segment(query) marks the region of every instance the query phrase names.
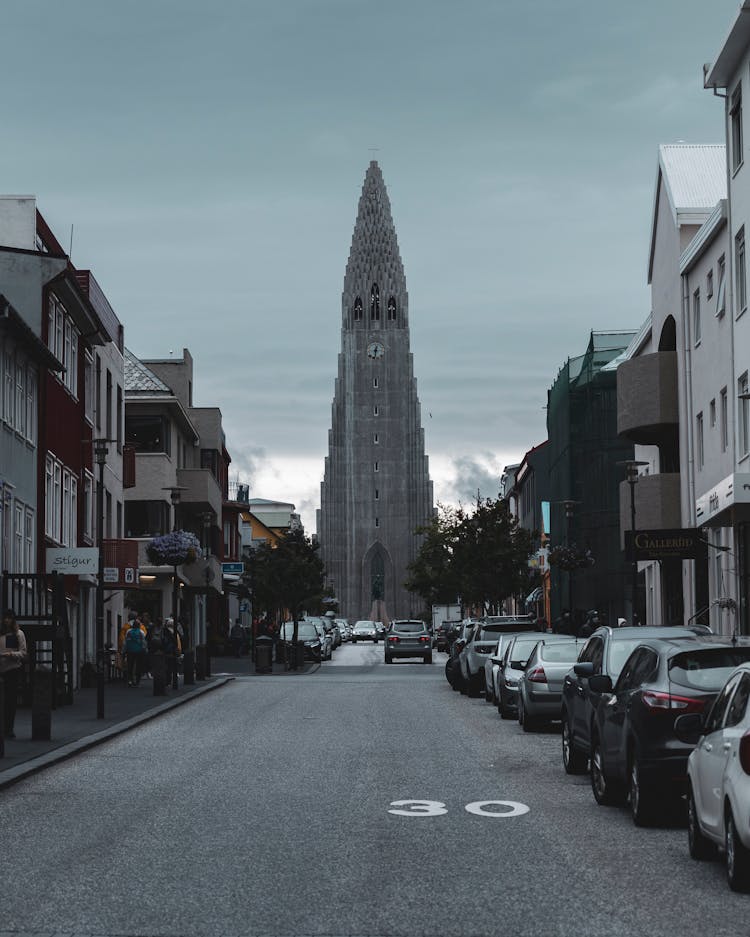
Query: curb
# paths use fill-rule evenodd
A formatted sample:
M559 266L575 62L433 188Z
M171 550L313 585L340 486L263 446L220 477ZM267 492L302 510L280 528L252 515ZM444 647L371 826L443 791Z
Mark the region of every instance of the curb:
M208 685L199 687L188 695L171 700L93 734L83 737L30 760L0 772L0 791L26 778L107 741L165 713L224 686L235 679L234 676L225 676Z

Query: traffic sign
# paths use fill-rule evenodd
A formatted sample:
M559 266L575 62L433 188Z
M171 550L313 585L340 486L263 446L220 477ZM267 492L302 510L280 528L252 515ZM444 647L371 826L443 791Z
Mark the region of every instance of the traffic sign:
M222 566L222 575L241 575L244 571L244 562L225 562L221 564Z

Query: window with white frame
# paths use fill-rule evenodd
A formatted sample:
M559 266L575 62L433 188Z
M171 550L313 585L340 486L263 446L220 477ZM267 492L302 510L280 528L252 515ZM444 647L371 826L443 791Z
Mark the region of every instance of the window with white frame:
M711 399L709 408L710 422L711 428L715 427L716 423L716 403L715 399Z
M698 469L702 470L704 466L704 421L703 414L702 412L696 415L696 439L697 459Z
M5 569L10 569L12 556L11 557L12 541L12 519L13 521L12 509L13 501L10 487L2 487L0 490L0 559L2 562L0 568Z
M86 349L84 363L84 388L85 416L87 421L93 425L94 421L95 403L95 387L94 358L92 352Z
M61 462L49 453L46 458L45 469L45 535L54 541L60 543L62 536L63 490L63 468Z
M696 289L693 295L693 327L694 333L693 338L696 345L700 343L701 339L701 314L700 289Z
M13 546L13 564L12 568L14 572L19 573L23 572L25 524L24 509L24 504L16 499L14 506L14 523Z
M64 385L75 398L78 394L78 345L80 333L62 304L54 294L50 294L48 313L48 331L47 344L52 352L64 366L65 370L61 378Z
M717 263L717 274L718 278L717 293L717 303L716 316L719 317L723 316L726 310L726 267L725 256L722 254Z
M25 525L24 548L24 572L31 573L36 571L34 542L35 538L35 512L33 508L27 506L25 509Z
M83 484L83 494L84 498L83 511L84 536L88 541L93 542L94 534L94 492L95 490L93 474L86 470L84 475Z
M36 444L37 414L37 372L33 365L28 364L26 370L26 393L25 397L26 409L26 418L25 422L26 428L25 435L27 440L32 444Z
M735 240L735 265L736 311L739 316L746 309L747 303L746 274L745 234L743 226L736 235Z
M63 469L62 534L62 543L66 546L76 546L78 530L77 489L77 476L67 469Z
M14 427L16 431L22 435L25 435L26 427L26 371L23 361L17 360L15 366L15 416Z
M742 90L740 84L731 95L730 106L731 137L732 149L732 169L735 173L743 163L743 139L742 116Z
M4 387L3 400L3 419L8 426L13 427L14 423L14 406L15 394L14 371L14 358L11 350L6 350L4 354L4 370L3 383Z
M740 452L740 456L743 457L747 455L749 450L750 436L750 399L749 390L748 373L746 372L738 379L738 431Z
M720 427L721 451L724 452L727 450L728 442L728 402L727 389L725 386L720 393Z

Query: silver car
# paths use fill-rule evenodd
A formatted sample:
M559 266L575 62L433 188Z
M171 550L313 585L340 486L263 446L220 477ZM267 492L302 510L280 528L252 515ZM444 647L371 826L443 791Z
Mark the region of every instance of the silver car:
M352 631L351 642L356 643L362 640L370 640L377 644L377 632L374 621L369 620L361 620L356 622Z
M390 625L386 634L384 651L386 664L391 664L395 658L406 658L421 657L424 664L432 664L432 641L431 636L423 621L419 620L394 620Z
M525 664L537 643L541 640L547 639L552 640L558 636L550 635L546 632L530 632L516 635L509 643L505 651L497 678L497 690L498 710L502 718L507 719L514 717L517 711L518 689L519 682L524 673Z
M477 697L483 692L487 694L488 686L485 679L485 664L497 647L500 634L510 632L515 633L534 630L534 623L526 616L521 617L511 616L489 616L486 620L477 625L459 656L459 662L462 677L470 697Z
M576 662L582 646L586 643L586 639L577 639L571 636L556 636L551 635L537 643L529 657L518 686L518 721L525 731L533 731L543 723L552 720L561 720L562 689L565 677L570 671Z
M485 661L485 681L486 693L485 698L487 702L497 706L499 700L498 677L504 655L509 643L521 632L516 631L501 634L495 648Z

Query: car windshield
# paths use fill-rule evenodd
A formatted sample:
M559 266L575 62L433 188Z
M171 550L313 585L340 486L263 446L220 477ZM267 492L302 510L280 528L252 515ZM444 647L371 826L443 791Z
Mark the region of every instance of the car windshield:
M615 683L627 659L635 647L640 643L641 639L635 637L631 639L615 640L610 641L609 656L609 668L608 672Z
M298 622L298 639L303 640L313 639L318 636L314 624L307 622ZM281 638L284 640L293 640L294 626L292 622L285 622L282 627Z
M577 642L556 642L549 644L544 644L540 649L540 656L542 660L550 662L569 662L572 664L577 661L579 646Z
M520 639L515 642L511 651L511 665L523 662L525 662L540 639L538 636L531 639Z
M355 630L366 630L374 628L374 624L368 621L366 622L358 622L355 626Z
M669 663L669 677L672 682L688 688L718 691L723 686L732 670L738 665L750 659L750 647L742 647L698 648L694 650L682 652L671 659Z
M410 622L394 622L392 626L392 630L402 633L420 633L425 630L422 622Z

